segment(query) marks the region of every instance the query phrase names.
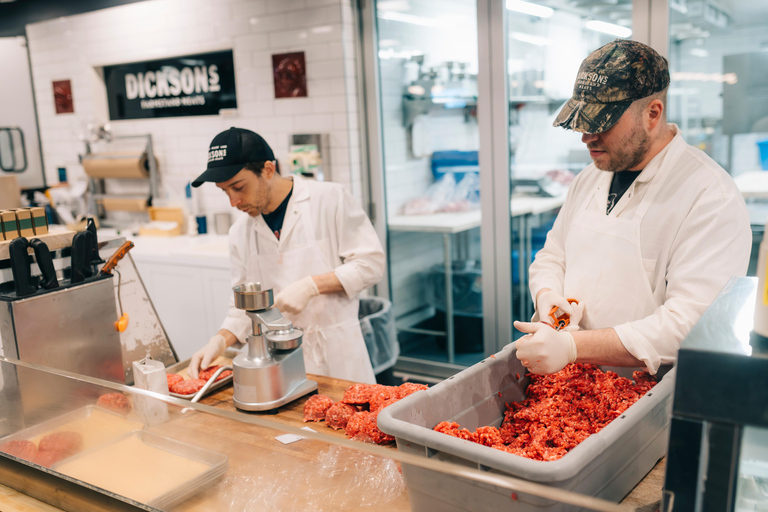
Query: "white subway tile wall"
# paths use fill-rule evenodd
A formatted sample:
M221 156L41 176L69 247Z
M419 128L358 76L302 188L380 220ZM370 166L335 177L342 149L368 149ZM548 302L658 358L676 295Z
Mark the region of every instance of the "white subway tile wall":
M205 116L119 121L112 121L113 133L120 135L151 133L159 162L162 198L182 202L185 185L205 169L207 146L215 134L233 125L258 131L271 145L285 170L291 133L325 133L330 135L332 180L346 185L362 202L360 147L357 118L357 102L354 29L350 0L150 0L29 25L27 31L47 183L58 182L57 167L66 167L71 181L84 175L77 156L85 151L80 138L88 123L108 123L105 89L94 68L106 65L230 49L234 54L238 107L235 117ZM272 54L304 50L307 64L308 98L275 99L272 78ZM75 113L56 115L51 81L71 79ZM212 186L202 186L200 190L201 205L207 214L231 210L225 195Z

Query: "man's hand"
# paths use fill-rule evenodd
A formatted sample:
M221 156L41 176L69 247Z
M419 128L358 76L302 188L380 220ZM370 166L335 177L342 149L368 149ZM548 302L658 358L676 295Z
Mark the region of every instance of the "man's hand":
M313 297L319 295L318 287L311 275L306 277L287 286L276 295L275 300L275 305L282 313L298 314L302 312Z
M572 303L571 306L574 312L569 319L569 324L562 330L571 332L580 330L579 324L583 318L584 312L585 307L583 302L578 303Z
M226 338L220 334L215 334L206 345L192 356L187 372L190 377L194 379L198 378L198 373L200 369L207 369L215 359L219 357L223 353L227 346Z
M571 304L560 294L550 289L546 289L538 294L536 300L536 308L539 315L539 320L546 322L552 322L548 315L553 307L556 306L571 317L574 315L574 310Z
M516 355L523 365L527 367L532 374L551 374L562 370L567 364L575 362L577 357L576 345L572 335L568 332L557 331L544 322L521 322L517 321L513 324L518 330L530 334L519 339L516 343L517 349Z

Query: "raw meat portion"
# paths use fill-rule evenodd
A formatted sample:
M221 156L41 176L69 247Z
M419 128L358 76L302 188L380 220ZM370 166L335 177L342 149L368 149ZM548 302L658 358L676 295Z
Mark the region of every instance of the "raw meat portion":
M369 400L369 408L371 412L377 412L386 404L392 403L391 400L397 401L399 397L398 387L381 386L371 392L371 396Z
M205 380L205 381L209 380L212 375L222 366L217 364L216 366L212 366L206 369L199 372L199 378ZM228 370L225 370L217 377L216 382L232 374L232 371Z
M371 440L377 444L384 444L392 442L396 439L392 436L388 435L379 430L377 424L377 414L372 412L366 420L365 428L364 432Z
M57 462L66 458L68 455L62 452L50 451L38 451L37 454L32 461L33 463L49 468Z
M32 441L24 440L13 440L3 443L0 447L0 451L31 462L38 453L37 446Z
M408 382L405 382L398 387L398 398L401 399L420 390L424 390L429 389L427 385Z
M83 445L83 435L77 432L65 431L51 433L41 438L38 444L38 452L58 452L64 454L65 457L72 455L80 451Z
M198 378L199 379L194 379L184 380L175 384L170 387L170 391L177 394L184 395L190 395L195 393L201 389L205 385L206 381Z
M364 434L366 425L371 413L367 411L361 411L354 414L349 420L346 426L345 431L349 438L354 438L360 434Z
M131 403L126 396L121 393L116 392L114 393L108 393L100 396L97 401L97 405L104 408L122 415L127 415L132 409Z
M332 399L325 395L318 394L310 397L305 404L304 409L304 415L303 422L314 421L321 421L325 419L326 412L334 403Z
M598 432L614 419L619 416L656 384L655 378L644 372L633 372L634 381L620 377L614 372L604 372L594 365L573 364L552 375L529 375L530 381L524 401L505 404L507 408L500 428L490 427L479 427L474 433L462 428L456 423L443 422L434 427L436 431L489 446L531 459L543 461L559 459L590 435Z
M346 428L348 421L354 414L358 412L356 408L351 405L341 402L337 402L330 407L326 412L325 421L328 426L337 430Z
M173 373L169 373L171 374L167 374L167 382L169 390L170 390L171 386L175 385L184 380L183 376Z
M383 387L385 387L377 384L373 385L367 384L355 384L346 390L342 399L341 402L349 404L357 404L357 405L369 403L373 392Z

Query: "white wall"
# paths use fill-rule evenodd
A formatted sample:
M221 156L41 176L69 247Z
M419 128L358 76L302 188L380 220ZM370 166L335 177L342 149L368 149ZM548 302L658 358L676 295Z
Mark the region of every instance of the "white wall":
M185 184L205 170L207 147L215 134L234 125L251 129L264 136L286 168L290 133L326 133L330 135L332 177L362 199L353 19L349 0L152 0L29 25L27 29L47 182L58 183L57 168L65 165L71 178L84 175L77 156L85 150L79 138L87 123L108 121L103 85L93 68L101 66L233 48L238 106L237 117L201 116L111 122L115 134L152 133L159 164L163 194L171 199L183 198ZM271 70L271 55L291 51L306 52L308 98L275 99ZM71 79L75 113L55 115L51 81ZM225 196L213 186L202 186L201 203L207 212L231 210Z

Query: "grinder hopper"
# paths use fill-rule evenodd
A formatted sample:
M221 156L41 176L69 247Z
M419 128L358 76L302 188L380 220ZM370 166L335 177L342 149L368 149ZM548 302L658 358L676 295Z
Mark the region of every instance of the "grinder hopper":
M253 325L253 333L247 337L248 353L239 355L233 360L234 377L234 391L233 400L236 408L247 411L263 411L277 408L317 389L317 383L307 379L301 345L303 330L296 328L274 306L272 289L262 290L260 283L246 283L233 288L236 308L245 310Z

